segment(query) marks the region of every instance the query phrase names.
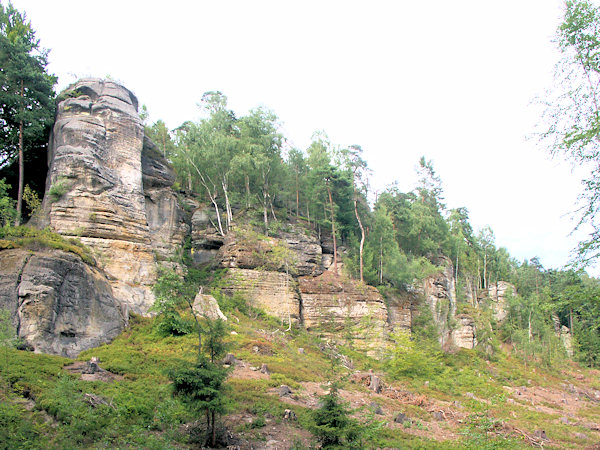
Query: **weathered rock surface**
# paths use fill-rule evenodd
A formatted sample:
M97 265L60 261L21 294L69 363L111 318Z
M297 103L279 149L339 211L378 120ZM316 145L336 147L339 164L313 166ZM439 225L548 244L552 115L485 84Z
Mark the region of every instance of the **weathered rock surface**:
M214 211L205 205L195 205L196 207L191 219L192 245L192 255L193 259L196 264L203 264L214 261L218 255L218 250L224 245L224 239L213 225L216 221L216 217L213 219Z
M282 232L281 237L286 243L288 248L294 253L294 258L295 274L299 276L305 276L309 275L316 276L323 273L322 256L322 248L315 232L300 224L292 224L288 231Z
M286 230L281 232L276 237L266 237L252 231L239 229L228 234L219 252L219 260L222 267L253 269L257 268L274 271L285 272L298 276L317 276L323 272L322 248L315 232L301 223L292 223L287 226Z
M116 297L133 311L144 314L153 302L151 287L156 278L156 267L147 216L142 175L142 153L144 138L143 126L137 112L138 103L136 98L129 90L113 82L94 79L83 79L69 87L67 98L59 103L49 149L49 169L41 221L62 235L79 236L83 242L98 252L98 263L110 279ZM147 175L147 180L166 179L157 168Z
M215 320L219 319L227 321L227 317L223 314L220 308L217 301L213 296L199 292L196 296L193 303L192 307L200 316L205 317L211 320Z
M328 271L317 277L299 277L299 286L302 302L302 313L305 327L309 330L313 330L331 338L349 338L356 347L367 351L371 354L377 354L383 350L386 344L387 328L387 310L383 299L375 287L362 284L354 280L337 276Z
M0 252L0 307L11 311L20 337L37 352L58 354L74 358L80 351L106 343L118 335L125 326L125 320L118 301L114 297L110 284L101 272L83 263L79 257L70 253L54 250L32 252L22 249L13 249Z
M508 313L508 295L516 295L517 292L515 286L510 283L503 281L498 281L498 282L489 286L488 291L488 297L491 301L491 306L493 313L493 318L499 322L504 320Z
M293 323L301 321L301 304L299 295L296 289L297 284L291 276L279 272L232 268L228 272L225 278L225 287L222 292L231 295L237 293L248 299L252 306L263 309L268 313L281 319L283 323Z
M175 180L175 173L153 142L145 136L141 156L142 166L143 186L145 197L145 207L151 242L152 246L160 260L166 260L175 255L176 249L180 248L189 232L189 227L186 222L184 211L180 206L176 195L172 188Z
M450 342L451 333L450 326L450 321L454 317L456 309L455 292L455 282L452 263L447 257L439 257L435 264L444 268L441 272L425 279L422 285L418 290L424 297L431 310L434 322L438 330L440 343L443 346Z
M393 332L402 331L410 332L412 324L413 312L414 305L416 305L418 301L416 293L404 292L387 299L387 304L388 322Z
M560 337L563 344L566 352L569 357L573 357L574 352L573 347L573 337L571 332L569 328L563 325L560 329Z
M454 345L460 348L473 349L477 345L476 332L476 327L473 318L467 315L457 315L456 320L458 324L457 328L452 331L452 338Z

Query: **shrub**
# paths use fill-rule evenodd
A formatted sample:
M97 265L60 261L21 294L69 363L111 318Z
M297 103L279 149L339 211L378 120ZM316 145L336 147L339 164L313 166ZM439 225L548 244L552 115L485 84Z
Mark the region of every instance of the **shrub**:
M10 185L6 184L3 178L0 182L0 226L6 226L10 225L16 216L15 202L8 194L8 190L10 187Z
M60 177L53 182L48 192L49 197L50 195L52 203L59 201L69 190L71 186L67 179L64 177Z
M333 384L328 394L321 397L321 403L320 407L311 413L315 424L310 428L313 433L319 440L324 448L339 446L351 447L359 441L361 434L360 432L361 428L357 421L350 417L350 412L346 406L339 398L337 386Z

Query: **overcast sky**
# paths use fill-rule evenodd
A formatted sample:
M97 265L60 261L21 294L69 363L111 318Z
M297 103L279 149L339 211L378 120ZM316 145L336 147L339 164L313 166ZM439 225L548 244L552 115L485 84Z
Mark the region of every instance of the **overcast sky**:
M561 0L351 1L247 1L152 1L12 0L15 7L26 12L43 46L51 49L49 71L59 76L59 90L80 77L109 75L131 89L149 109L151 121L162 119L172 128L199 117L198 103L204 91L222 90L238 115L246 114L251 107L264 106L274 110L291 145L305 150L315 130L324 130L336 146L361 145L373 173L371 184L380 191L395 180L404 192L415 188L415 167L421 155L431 160L442 180L448 207L466 206L475 229L489 224L495 232L497 245L506 247L518 260L538 256L546 268L563 266L581 235L569 236L574 224L572 216L581 187L580 174L559 158L552 160L532 136L542 111L533 101L552 85L552 74L559 55L551 41L562 14Z

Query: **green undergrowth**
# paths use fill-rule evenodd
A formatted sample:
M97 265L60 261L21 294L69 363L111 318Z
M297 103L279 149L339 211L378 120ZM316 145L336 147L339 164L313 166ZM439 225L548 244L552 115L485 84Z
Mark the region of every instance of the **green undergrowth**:
M90 249L75 238L66 238L48 229L42 229L42 230L27 226L22 226L16 227L10 226L0 227L0 249L21 248L36 250L43 248L54 249L60 250L78 255L83 261L91 265L96 264Z
M464 416L452 431L459 435L458 439L439 441L428 434L433 428L430 404L402 404L391 398L379 397L373 398L388 411L404 412L412 421L404 426L372 425L364 443L367 448L523 448L524 442L513 435L494 433L493 424L507 423L530 432L542 428L555 441L568 448L594 442L589 430L561 423L559 415L533 410L527 402L512 401L506 386L556 386L569 379L558 370L549 371L499 350L491 362L477 351L463 350L453 354L443 354L426 347L418 349L417 355L432 366L425 370L410 358L403 360L410 365L406 370L393 370L393 364L376 361L353 349L328 344L314 335L294 327L289 330L282 322L242 306L242 299L231 300L222 306L228 316L226 341L231 352L249 368L267 364L270 376L241 376L235 370L228 379L226 416L239 413L253 418L251 422L232 425L231 431L260 437L268 428L265 423L282 423L285 410L290 408L298 417L292 426L312 430L313 410L300 401L310 395L311 383L323 386L335 380L344 392L364 397L367 406L372 400L368 388L351 380L352 373L371 369L382 376L384 385L438 402L459 402L458 411ZM111 343L81 353L77 360L88 360L93 356L99 357L102 367L117 375L113 382L83 381L63 368L72 361L66 358L5 349L0 360L0 442L7 448L187 448L191 445L181 426L199 420L172 393L168 372L183 360L194 361L197 344L197 335L166 336L157 329L158 318L132 316L128 328ZM600 413L597 406L582 410L582 420L594 421ZM282 401L277 393L282 384L292 389L292 403ZM345 369L340 362L341 354L353 363L354 369ZM575 430L589 435L589 442L574 437ZM353 416L365 421L365 411L354 411ZM375 416L375 420L387 422L391 419ZM94 407L89 398L101 399Z

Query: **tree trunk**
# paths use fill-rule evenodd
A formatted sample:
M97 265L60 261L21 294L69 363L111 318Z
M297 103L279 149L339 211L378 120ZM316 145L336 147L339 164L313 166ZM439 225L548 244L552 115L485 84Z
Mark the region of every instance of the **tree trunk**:
M487 276L487 248L486 251L484 253L484 264L483 271L484 269L483 278L483 288L485 289L488 287L486 278Z
M267 199L267 194L266 190L263 190L263 216L265 231L265 235L269 236L268 235L268 220Z
M231 206L229 201L228 192L228 184L225 179L224 177L222 181L222 186L224 194L226 206L226 227L228 231L231 230L231 224L233 219L232 216Z
M298 173L296 173L296 213L297 217L299 217L299 188Z
M382 282L383 277L382 274L383 261L382 263L383 255L382 236L380 236L380 251L379 270L379 280L380 284L384 284Z
M363 253L365 237L365 231L358 213L357 206L357 200L355 195L354 202L354 207L356 218L360 228L361 232L361 239L359 249L359 255L360 281L364 283L363 272Z
M334 258L333 261L335 274L338 275L337 254L337 243L335 226L334 209L332 198L331 190L329 185L327 182L327 189L328 193L331 212L331 222L332 230Z
M216 435L215 416L215 411L212 411L212 442L211 444L214 448L216 444Z
M22 118L19 123L19 152L18 156L19 166L18 191L16 216L14 225L19 226L21 222L22 210L22 205L24 182L24 159L23 142L24 126ZM24 96L24 84L22 79L21 81L21 90L20 94L22 100Z
M216 187L210 178L208 178L213 186L213 190L210 189L206 180L203 174L192 160L188 156L188 161L191 166L195 169L199 176L201 182L204 187L208 193L209 197L215 208L218 224L218 231L220 232L221 236L225 236L225 234L222 227L222 223L218 205L216 201L216 195L217 191Z
M249 181L249 177L246 173L245 175L245 179L246 197L246 208L249 209L250 209L250 200L251 196L250 189Z

